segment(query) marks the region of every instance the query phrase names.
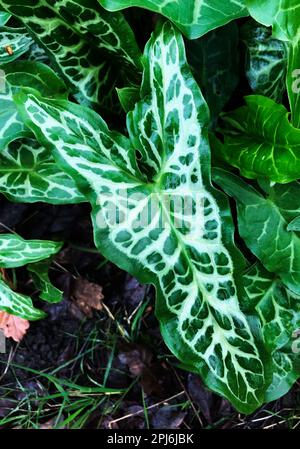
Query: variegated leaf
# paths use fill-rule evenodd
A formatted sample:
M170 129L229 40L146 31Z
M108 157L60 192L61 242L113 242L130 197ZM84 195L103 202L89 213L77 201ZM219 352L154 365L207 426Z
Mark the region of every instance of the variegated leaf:
M134 6L145 8L161 14L173 21L186 36L192 39L200 37L206 33L231 21L238 18L247 16L248 12L245 6L245 0L227 0L225 3L224 0L140 0L99 0L100 4L110 11L115 11Z
M300 52L300 15L299 0L246 0L250 13L257 21L267 26L272 26L273 34L276 38L287 42L288 54L288 71L286 79L291 110L291 121L295 127L300 128L300 90L299 86L300 70L299 64Z
M0 153L0 192L4 194L9 200L26 203L31 203L41 201L52 204L70 204L84 202L85 198L79 191L73 179L64 172L59 170L49 150L41 146L35 139L22 139L10 143L7 148Z
M0 27L0 65L6 64L12 62L17 59L28 51L33 42L32 38L30 37L25 28L20 28Z
M67 94L65 85L55 73L48 67L41 63L24 61L16 61L5 66L5 75L4 92L0 91L0 152L5 149L10 142L22 137L29 137L33 134L25 127L24 123L17 110L13 100L13 93L17 91L19 87L25 86L36 89L46 97L67 98Z
M221 154L225 161L239 169L242 175L248 178L255 179L262 177L278 183L287 183L300 179L300 129L294 127L290 121L290 116L284 105L280 104L269 98L258 95L244 97L246 105L241 107L234 111L223 114L220 129L224 136L224 144Z
M63 77L78 100L86 105L104 109L111 112L118 103L114 101L115 87L120 87L139 80L140 58L140 52L135 40L131 29L121 13L111 14L100 7L96 0L40 0L33 2L29 0L23 0L22 7L12 0L0 1L0 7L18 18L26 27L37 43L43 47L49 56L53 65Z
M29 93L16 96L16 100L25 119L40 141L51 149L61 167L75 179L82 192L86 194L92 204L96 246L106 257L144 282L155 284L157 291L156 311L166 343L179 358L201 374L209 387L230 399L239 410L248 412L258 407L262 400L269 381L267 360L262 361L264 355L258 348L247 319L240 309L238 299L239 271L243 266L243 260L233 244L232 224L226 200L211 187L209 167L210 159L208 137L209 113L200 91L187 66L183 41L180 34L168 22L158 27L146 47L144 57L144 81L141 91L142 100L128 116L129 139L109 130L101 118L91 111L64 101L47 101ZM138 170L135 149L144 157L140 164L143 174Z
M285 41L297 41L300 37L300 20L299 0L246 0L246 4L249 11L253 18L258 22L266 26L273 26L273 35L278 39Z
M32 320L37 320L45 317L45 313L35 308L34 307L30 298L27 296L22 295L14 291L0 278L0 310L25 319Z
M254 308L259 315L263 331L266 346L272 355L273 365L273 380L266 393L266 402L272 401L287 393L293 384L300 376L300 361L299 354L294 349L295 336L300 329L300 296L295 295L287 289L278 278L272 274L267 272L260 264L255 264L244 276L245 284L245 288L247 295L248 308Z
M19 236L14 234L0 234L0 268L14 268L23 266L29 263L37 262L50 257L55 254L61 249L62 244L63 243L43 240L25 240Z
M270 29L260 25L251 20L246 23L242 29L242 39L246 46L247 53L246 68L246 73L248 81L255 94L265 95L277 102L281 102L286 89L287 53L287 49L285 43L273 37Z
M55 303L60 302L63 298L63 292L56 288L51 282L49 278L49 268L51 264L52 259L46 259L39 262L32 264L28 265L27 269L31 274L34 283L37 289L41 291L39 297L41 299L50 303Z
M263 195L236 176L221 169L214 169L214 180L225 192L236 200L237 204L239 233L249 248L262 263L267 270L278 275L287 288L300 296L300 234L286 229L292 219L299 215L300 209L300 184L296 182L284 185L276 185Z

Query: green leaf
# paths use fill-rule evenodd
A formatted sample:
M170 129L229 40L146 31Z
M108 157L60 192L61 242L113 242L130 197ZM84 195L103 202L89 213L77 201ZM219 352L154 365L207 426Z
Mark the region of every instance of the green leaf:
M39 295L41 299L50 303L55 303L60 302L63 298L63 292L56 288L51 282L49 278L49 268L51 264L51 259L46 259L42 261L34 264L28 265L27 269L30 271L35 285L37 289L41 291L40 295Z
M17 59L28 51L33 42L32 38L30 37L25 28L14 28L0 26L0 65L6 64L12 62Z
M33 307L31 299L27 296L25 296L13 291L5 282L0 279L0 310L4 311L13 315L29 320L37 320L45 317L47 315L45 313Z
M126 113L134 109L135 105L140 99L140 97L139 88L135 87L125 87L121 89L117 89L117 92L119 100L123 109Z
M300 232L300 216L298 216L295 218L288 224L287 229L289 231L295 231Z
M300 12L298 0L246 0L247 5L250 13L257 21L267 26L272 26L273 30L273 36L288 43L288 63L287 84L292 116L291 121L294 126L300 128L300 102L299 97L300 89L298 88L300 71L299 65L300 49Z
M219 114L231 97L239 81L239 53L238 48L239 36L237 24L233 22L230 24L211 32L199 39L187 42L187 54L188 60L193 70L195 78L202 89L210 110L211 115L215 120Z
M252 21L248 21L242 29L242 39L246 46L247 51L246 64L246 74L250 85L254 93L266 96L277 102L281 102L286 88L285 82L287 67L287 52L285 44L281 41L272 37L271 30Z
M272 356L273 360L273 380L266 393L265 399L267 403L275 400L281 397L287 393L292 385L299 379L300 375L300 361L299 352L295 353L291 348L290 344L280 350L274 352ZM293 343L297 343L294 339Z
M299 196L300 192L300 186L297 182L285 185L275 185L269 192L263 195L236 176L221 169L214 169L213 176L214 181L229 195L233 197L237 203L239 233L248 247L262 263L267 270L280 276L283 283L296 294L300 295L300 235L296 232L288 231L287 227L290 221L300 214Z
M135 6L147 9L161 14L173 21L182 32L190 39L195 39L214 29L226 24L231 21L238 18L247 16L248 12L245 6L245 0L227 0L226 3L222 0L170 0L166 1L156 0L98 0L101 5L110 11L115 11Z
M298 40L300 33L300 19L299 0L246 0L247 7L252 17L258 22L266 26L273 26L273 35L278 39L285 41L293 41Z
M201 93L187 66L183 41L180 35L170 24L160 24L146 47L143 61L145 66L141 94L142 100L128 116L127 123L130 139L109 130L100 117L91 111L64 101L48 101L25 92L15 97L27 124L35 133L39 141L50 148L62 168L75 179L82 192L86 194L94 208L92 214L96 245L104 256L145 283L155 284L157 292L156 311L166 343L176 356L199 373L210 388L228 398L240 411L249 412L261 405L269 380L268 361L259 345L259 334L253 333L245 315L241 312L238 300L239 276L243 261L233 242L233 226L226 198L211 187L210 178L210 159L208 139L209 113ZM143 175L137 167L136 149L142 157Z
M0 93L0 152L5 149L10 142L19 138L32 136L32 133L25 126L22 119L19 114L13 100L13 95L20 87L25 86L35 89L46 97L67 98L67 94L65 85L55 73L48 67L41 63L25 61L17 61L9 64L5 65L5 80L4 91Z
M49 150L41 146L35 139L21 139L10 143L7 148L0 153L0 192L4 194L9 200L24 203L31 203L41 201L52 204L72 204L86 201L84 197L78 190L72 178L62 171L58 170L55 162Z
M243 176L250 178L265 177L272 181L280 183L287 183L296 180L300 177L300 130L293 127L289 120L289 114L285 107L276 103L271 99L261 96L249 96L245 98L246 105L230 113L223 115L223 122L221 130L225 137L222 155L225 161L238 168Z
M35 41L43 47L51 60L53 65L61 75L76 97L83 104L112 111L115 106L115 86L120 87L139 80L140 58L140 51L136 43L131 29L121 13L111 14L101 8L95 0L68 0L56 2L49 0L39 0L33 3L32 0L23 0L22 6L16 4L14 0L0 0L0 7L15 16L25 25Z
M259 316L261 322L265 343L272 355L273 365L273 380L266 393L266 402L275 400L287 393L296 380L300 377L300 364L299 355L293 351L294 336L300 328L300 297L295 295L286 288L279 279L264 269L260 264L256 264L244 275L245 283L245 287L249 303L248 307L254 308Z
M260 318L263 328L265 342L268 348L273 351L279 348L285 347L288 342L291 346L293 335L300 327L300 297L289 291L283 284L280 279L265 270L260 264L256 264L245 274L245 289L250 302L249 307L255 308Z
M11 15L5 12L1 11L0 12L0 27L3 27L9 20L11 16Z
M14 268L23 266L29 263L40 261L57 253L62 248L62 244L63 243L43 240L25 240L19 236L14 234L0 234L0 268Z

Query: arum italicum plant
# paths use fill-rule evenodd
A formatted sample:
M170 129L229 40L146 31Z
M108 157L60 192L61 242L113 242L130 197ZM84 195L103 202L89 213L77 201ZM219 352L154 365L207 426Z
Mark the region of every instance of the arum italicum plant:
M264 12L265 2L208 0L190 2L188 9L184 1L151 1L103 0L22 2L0 0L0 24L15 36L21 59L10 63L4 54L1 68L6 71L5 90L0 96L0 146L0 190L10 201L61 204L91 202L95 243L100 253L143 283L154 284L157 293L156 312L166 344L180 361L182 368L199 374L209 388L227 398L241 412L250 413L264 403L282 397L300 376L299 352L296 338L300 323L300 192L298 179L300 138L298 98L290 79L296 72L300 16L296 1L269 1L268 9L274 22ZM61 293L49 282L48 271L51 258L61 247L61 243L27 242L18 237L5 235L0 247L0 267L14 267L6 261L16 258L12 252L8 258L6 251L18 241L24 252L23 264L30 263L29 269L45 301L60 301ZM141 56L134 34L120 11L130 6L142 6L168 18L160 19ZM234 62L239 40L239 25L247 54L246 76L253 91L238 110L219 114L235 90L238 80ZM0 309L27 319L42 318L30 299L10 290L1 280ZM127 112L127 132L113 131L115 118L121 112L121 104ZM187 61L185 45L181 32L196 41L187 44L190 66ZM214 57L215 73L204 62ZM258 22L248 18L236 23L231 21L251 14ZM232 212L237 219L238 240L234 238L235 227ZM290 104L281 104L287 91ZM235 200L236 208L230 208L229 197ZM231 79L229 85L221 86L224 78ZM220 44L227 55L226 66Z

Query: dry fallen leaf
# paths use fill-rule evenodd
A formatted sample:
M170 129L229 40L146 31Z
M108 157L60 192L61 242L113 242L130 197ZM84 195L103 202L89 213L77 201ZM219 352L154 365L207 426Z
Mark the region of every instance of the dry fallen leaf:
M6 338L12 338L14 341L19 342L21 341L26 332L29 327L29 322L23 318L17 317L6 312L0 311L0 329L2 329L4 334Z
M79 309L87 316L92 317L92 313L93 309L100 310L102 309L102 301L104 298L102 291L103 290L101 286L97 284L89 282L87 279L79 278L75 280L73 291L72 294L73 300Z

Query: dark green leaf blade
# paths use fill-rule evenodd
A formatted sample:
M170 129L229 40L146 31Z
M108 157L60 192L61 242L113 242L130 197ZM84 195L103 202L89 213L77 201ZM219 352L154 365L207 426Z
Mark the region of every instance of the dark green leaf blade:
M189 38L194 39L200 37L206 33L231 21L238 18L247 16L248 12L245 6L245 0L228 0L225 4L223 0L187 0L171 0L162 2L161 0L98 0L101 5L110 11L115 11L134 6L148 9L161 14L173 21L184 34Z
M300 296L300 237L297 233L288 231L287 227L292 218L299 215L300 207L299 197L300 187L298 183L276 186L270 189L270 193L265 197L238 177L221 169L213 169L213 179L226 193L234 198L237 203L239 232L248 247L262 263L267 270L280 276L283 283L296 294Z
M166 343L181 360L189 362L201 374L209 387L230 399L239 410L249 412L261 404L269 381L268 360L260 350L246 317L240 310L235 282L243 265L243 260L233 244L233 228L227 203L212 187L210 182L208 132L209 114L201 93L187 66L182 38L176 30L167 23L159 26L146 47L144 61L145 66L144 81L141 93L142 100L128 116L128 124L131 141L109 130L101 119L92 112L71 103L44 100L29 93L16 96L16 100L25 119L40 141L52 149L61 167L75 179L82 192L86 194L92 204L96 244L104 256L134 275L141 281L155 284L158 294L156 311ZM193 207L183 213L169 212L164 202L170 198L189 199ZM144 164L153 170L148 183L138 170L135 158L135 148L144 154ZM152 203L155 212L146 226L141 226L141 217ZM110 211L117 207L117 221ZM231 255L238 264L235 268ZM153 152L147 155L146 147Z
M289 120L289 114L285 107L266 97L260 96L249 96L245 98L246 105L232 112L223 115L223 122L221 126L221 131L224 135L224 143L222 155L226 162L238 168L243 176L253 179L264 177L274 182L283 183L288 183L300 178L300 130L293 127Z
M49 270L52 260L50 259L46 259L36 263L27 265L27 268L30 272L33 279L35 285L37 289L41 291L39 296L41 299L50 303L56 303L60 302L63 298L63 292L56 288L51 282L49 278Z
M281 102L286 89L287 53L286 45L281 41L273 37L270 29L266 27L259 25L253 21L249 21L242 27L242 39L246 47L247 56L246 65L246 74L250 85L255 94L267 96L277 102Z

